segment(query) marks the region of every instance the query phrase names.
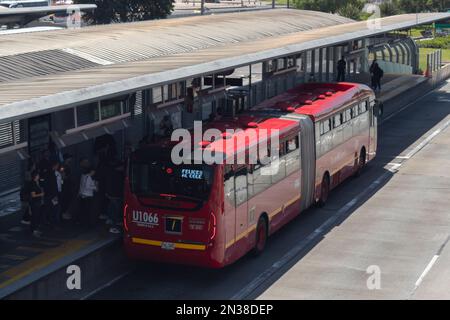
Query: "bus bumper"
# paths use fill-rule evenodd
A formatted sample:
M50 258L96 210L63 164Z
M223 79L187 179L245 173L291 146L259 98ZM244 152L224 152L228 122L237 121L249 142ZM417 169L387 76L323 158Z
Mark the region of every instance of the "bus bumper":
M213 258L213 247L205 245L174 244L174 248L164 249L161 241L157 241L132 237L125 234L124 239L124 246L125 252L128 258L138 260L143 260L167 263L190 265L211 268L220 268L225 267L223 263Z

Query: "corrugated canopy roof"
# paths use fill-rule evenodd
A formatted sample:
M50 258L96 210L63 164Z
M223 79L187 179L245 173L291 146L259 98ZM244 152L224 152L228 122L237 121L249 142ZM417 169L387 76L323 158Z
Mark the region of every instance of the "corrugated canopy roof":
M281 9L142 22L91 27L75 30L67 30L0 36L0 122L40 114L118 94L130 92L150 86L224 70L305 50L391 31L450 17L450 13L437 14L401 15L382 19L380 29L370 30L365 22L356 22L339 16L318 12Z

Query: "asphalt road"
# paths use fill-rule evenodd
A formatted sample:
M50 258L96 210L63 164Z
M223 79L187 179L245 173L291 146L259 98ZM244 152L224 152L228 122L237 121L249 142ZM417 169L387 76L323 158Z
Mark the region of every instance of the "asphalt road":
M368 165L361 177L351 179L333 191L326 207L309 209L269 239L265 253L257 258L249 256L222 270L208 270L191 267L148 263L140 263L128 274L91 296L90 299L282 299L379 299L450 298L450 251L448 243L450 227L450 82L386 121L380 128L378 157ZM380 278L370 280L373 290L368 289L367 280L379 270ZM368 274L366 269L370 266L375 266L376 270Z

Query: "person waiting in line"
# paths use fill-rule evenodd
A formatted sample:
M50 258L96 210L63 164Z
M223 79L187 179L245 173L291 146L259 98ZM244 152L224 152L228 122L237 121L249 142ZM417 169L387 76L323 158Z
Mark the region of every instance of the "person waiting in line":
M60 222L59 215L58 185L57 180L56 172L59 168L59 162L55 161L50 164L50 170L46 169L42 171L42 175L41 180L43 189L45 193L44 200L44 215L46 224L56 226Z
M70 208L74 197L73 190L74 190L73 185L74 181L72 175L72 164L73 158L71 154L64 154L63 159L64 157L64 162L60 168L60 172L63 180L62 188L61 201L61 206L62 218L69 221L72 217L70 212Z
M37 237L41 237L42 233L39 229L41 224L41 219L43 210L44 200L44 191L40 184L40 177L38 171L33 171L31 175L32 180L31 184L30 197L31 217L31 221L30 228L33 235Z
M78 216L77 223L81 223L87 225L91 224L92 218L92 209L94 202L94 194L98 189L97 183L94 179L95 171L93 168L89 168L81 175L80 182L79 193L79 197L80 203Z
M109 232L115 234L120 233L120 228L122 224L120 220L120 215L122 207L123 196L124 190L124 166L122 162L118 161L111 164L109 172L107 176L106 192L106 196L108 199L108 219L105 224L111 225Z
M371 88L374 88L375 86L373 75L373 71L374 71L375 64L377 64L377 60L375 58L372 62L372 63L369 69L369 72L371 80Z
M60 223L62 218L62 213L61 209L63 185L64 182L62 174L60 170L61 170L61 166L60 166L59 162L56 162L53 167L53 171L56 178L57 192L57 198L53 201L54 207L54 219L56 223ZM56 204L55 202L56 199Z
M342 56L340 60L337 63L337 80L335 81L339 82L341 81L344 82L345 80L346 66L346 62L344 56Z
M384 71L379 67L378 63L375 63L373 71L373 75L374 89L376 91L381 91L381 80L384 74Z
M32 179L31 174L36 170L36 166L34 162L30 160L28 167L24 175L24 182L21 188L20 193L20 197L22 214L22 218L21 223L25 225L30 225L31 221L31 210L30 206L31 196L31 191Z

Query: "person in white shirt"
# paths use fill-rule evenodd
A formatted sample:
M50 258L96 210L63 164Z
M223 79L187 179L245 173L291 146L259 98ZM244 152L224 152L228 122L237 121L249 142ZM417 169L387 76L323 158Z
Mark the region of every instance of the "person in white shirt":
M81 175L79 192L80 204L80 209L78 222L86 224L89 224L91 220L91 215L93 204L94 194L98 189L97 183L94 179L95 170L91 168L88 168L85 173Z
M54 171L55 173L57 184L57 189L59 194L61 194L62 190L63 182L64 184L63 180L62 175L58 167L58 169Z

